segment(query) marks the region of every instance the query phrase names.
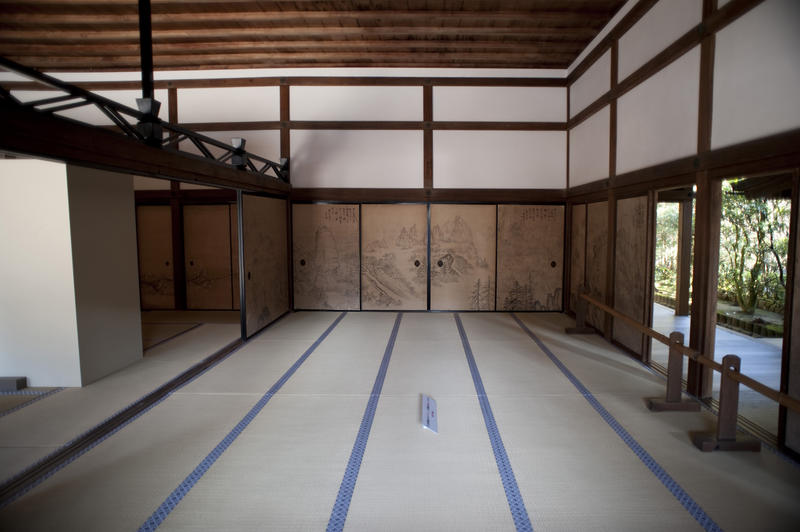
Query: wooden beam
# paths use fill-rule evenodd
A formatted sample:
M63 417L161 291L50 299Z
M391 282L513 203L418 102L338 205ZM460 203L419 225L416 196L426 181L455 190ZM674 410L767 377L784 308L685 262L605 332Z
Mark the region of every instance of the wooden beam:
M559 68L571 59L572 53L539 52L507 54L503 52L447 51L422 51L400 52L389 51L363 52L331 52L323 50L312 52L247 52L232 54L199 53L184 55L158 55L153 58L155 69L183 69L236 68L248 64L250 68L273 65L304 65L311 66L335 64L369 66L374 64L403 66L446 65L468 68L464 65L481 65L485 67L496 67L502 65L521 68L530 66ZM111 71L117 69L134 69L140 67L140 58L136 55L123 56L105 55L74 57L54 56L10 55L9 59L41 70L72 69L81 68L98 71Z
M117 133L34 111L0 103L0 121L4 127L0 128L0 148L12 152L44 157L84 166L140 175L170 179L221 187L282 195L287 196L290 186L272 178L234 169L229 166L189 154L151 147Z
M684 55L708 37L713 35L744 14L765 0L731 0L728 4L713 12L699 24L691 29L624 79L620 81L617 87L602 95L569 121L569 128L576 127L610 102L619 98ZM709 57L713 58L713 45L707 44L705 53L706 57L705 73L701 69L701 75L710 80L713 73L709 69L713 69L713 64L709 67ZM575 70L569 76L567 81L571 84L576 78L576 71L581 73L590 67L602 54L596 54L592 62L587 65L583 71ZM701 108L705 117L710 117L710 99L707 106ZM607 38L608 42L603 49L603 54L611 45L611 39ZM653 3L649 0L644 0L638 7L648 2ZM622 23L617 28L623 27Z
M302 77L262 77L240 78L155 80L156 89L175 88L179 89L192 88L257 87L288 85L293 86L423 86L427 84L435 86L528 87L567 87L565 78L509 77L481 77L475 78L453 77L440 78L404 77L373 77L306 76ZM140 81L106 81L104 82L79 82L74 84L84 89L92 91L107 90L138 90L141 86ZM7 81L0 84L9 90L51 90L39 83L24 81Z
M338 37L365 38L375 37L400 40L411 38L423 39L430 38L431 28L408 26L382 27L365 27L361 26L345 27L290 27L271 26L265 27L232 29L228 28L195 28L190 32L186 30L165 30L154 27L154 42L193 42L235 38L239 40L261 40L269 38L296 39L330 39ZM81 38L89 42L118 43L135 43L139 33L136 29L96 30L81 30L63 29L54 34L53 30L35 29L3 29L2 42L27 42L32 43L73 41L80 42ZM529 40L533 32L530 27L453 27L436 27L435 32L437 38L452 37L469 38L473 37L493 39L504 38ZM589 28L538 28L534 31L540 36L574 36L575 40L590 39L597 32Z
M432 85L425 85L423 88L423 125L424 129L423 134L423 185L425 189L432 189L434 176L433 171L433 132L431 126L434 119L433 106L433 89Z
M291 199L295 202L322 201L354 203L435 202L453 202L486 204L501 203L520 203L563 204L565 200L564 190L558 189L446 189L436 188L432 189L420 188L397 189L337 188L294 188L291 193Z
M237 9L235 4L221 3L217 9L207 11L199 9L197 4L178 4L174 6L159 4L153 6L153 29L189 29L209 27L227 27L236 28L249 25L267 26L272 25L322 27L336 26L383 27L403 26L433 29L450 26L482 28L489 29L508 24L528 28L558 27L567 30L599 31L612 14L609 10L563 10L542 9L469 11L465 10L389 10L381 9L359 10L301 10L273 11L256 8ZM73 8L70 13L65 10L24 10L25 4L3 3L0 8L4 27L73 27L80 28L101 26L121 29L138 26L138 17L129 10L122 12L117 8L105 10L95 5L90 12L78 12Z
M507 53L535 53L545 45L556 47L560 53L579 53L584 43L571 40L554 44L546 38L534 38L507 42L495 40L458 40L452 39L430 40L270 40L201 41L154 43L153 50L156 55L172 55L206 53L215 54L233 54L247 52L294 51L320 52L324 51L335 52L414 51L432 51L456 53L462 51L475 51ZM0 36L0 52L7 56L46 56L55 54L66 57L101 56L135 56L139 49L137 44L113 43L98 44L74 43L7 43Z

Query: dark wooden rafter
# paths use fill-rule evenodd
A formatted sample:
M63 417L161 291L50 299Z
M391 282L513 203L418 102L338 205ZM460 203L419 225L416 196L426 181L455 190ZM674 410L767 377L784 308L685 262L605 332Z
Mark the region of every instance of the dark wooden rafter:
M266 1L201 2L156 0L152 2L154 67L160 69L325 66L508 68L566 68L619 9L625 0L598 0L578 3L568 0L533 1L422 1L402 6L389 0L311 1L298 2ZM0 54L34 67L53 71L137 69L139 65L137 1L133 0L102 2L95 0L4 1L0 6Z

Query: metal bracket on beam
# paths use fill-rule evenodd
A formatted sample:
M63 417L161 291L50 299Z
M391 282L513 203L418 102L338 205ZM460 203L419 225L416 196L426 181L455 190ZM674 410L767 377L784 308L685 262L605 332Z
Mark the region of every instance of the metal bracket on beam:
M163 138L163 130L160 119L158 117L161 103L153 98L137 98L136 102L140 112L143 113L137 125L137 129L142 136L145 143L152 146L161 147Z

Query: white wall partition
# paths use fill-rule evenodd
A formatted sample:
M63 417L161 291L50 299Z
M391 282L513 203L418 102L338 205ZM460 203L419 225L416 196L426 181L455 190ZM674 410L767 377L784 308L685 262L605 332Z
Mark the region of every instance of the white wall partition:
M0 286L0 367L5 376L26 376L30 386L80 386L81 381L69 214L65 165L37 160L0 160L0 248L0 274L5 281Z
M618 101L617 134L617 170L618 174L665 162L696 153L699 97L699 69L700 55L699 46L695 48L623 96Z
M483 121L514 122L524 121L561 122L566 121L566 89L562 87L453 87L443 86L433 88L433 119L439 121Z
M569 176L569 183L570 187L578 186L593 181L608 177L609 169L610 117L610 108L607 106L570 131Z
M291 86L290 91L290 119L295 120L310 120L343 121L362 120L419 121L423 120L423 87L415 86Z
M564 188L566 184L566 131L433 131L434 187L439 188L530 188L543 189Z
M280 103L279 86L267 86L265 87L228 87L193 89L181 89L177 90L178 100L178 113L179 121L184 123L203 122L269 121L275 121L280 120ZM162 119L166 116L162 111Z
M136 230L132 176L68 165L67 175L75 300L80 359L81 384L85 385L116 371L142 358L142 346Z
M572 84L570 88L570 118L574 116L596 100L610 89L610 78L611 54L608 50Z
M292 130L291 135L291 178L293 187L335 187L394 188L421 188L423 184L423 131L389 130Z
M619 51L618 80L622 80L670 45L702 20L702 0L662 0L654 6L632 27L619 39Z
M768 0L718 32L716 37L713 106L712 148L717 148L800 127L800 55L800 3L796 0Z
M4 375L28 377L30 386L82 386L142 358L142 348L132 176L34 160L1 160L0 168L0 275L10 281L3 283L0 294L0 366Z

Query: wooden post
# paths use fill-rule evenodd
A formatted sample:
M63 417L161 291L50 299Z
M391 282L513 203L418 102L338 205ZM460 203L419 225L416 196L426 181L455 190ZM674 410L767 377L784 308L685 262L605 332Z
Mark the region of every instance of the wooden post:
M699 172L697 176L695 246L692 287L693 311L691 315L690 347L713 359L714 355L716 324L716 297L718 278L718 264L720 240L721 194L721 182L708 176L707 172ZM688 365L687 392L701 398L710 397L712 389L712 371L691 360Z
M676 304L675 315L680 316L688 316L690 312L690 308L689 304L690 294L691 248L692 240L692 201L681 201L679 206L678 252L677 257L678 263L676 289Z
M667 386L665 399L657 398L651 398L647 399L647 404L649 409L655 411L699 411L700 405L697 401L690 399L682 401L683 353L678 349L683 345L684 337L682 333L675 331L670 334L669 339L670 342L669 349Z
M588 294L588 289L585 284L580 286L576 303L576 326L565 328L565 334L594 334L595 330L591 327L586 325L586 321L588 309L588 302L580 295Z
M747 435L737 435L738 406L739 392L739 383L730 377L730 373L740 373L741 359L735 355L729 354L724 357L722 363L723 367L721 381L717 429L715 433L700 433L692 436L693 441L698 448L705 452L716 450L737 451L760 451L760 441Z

